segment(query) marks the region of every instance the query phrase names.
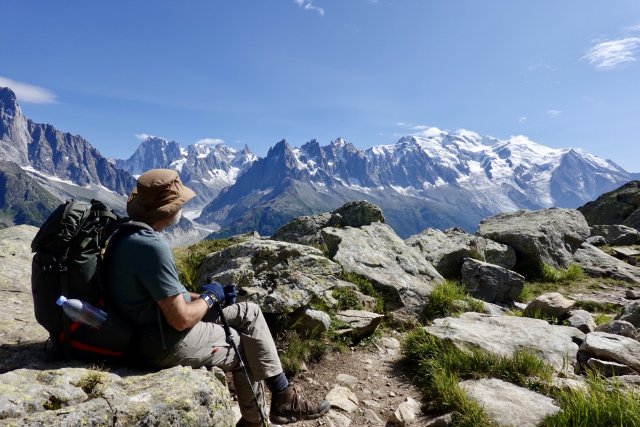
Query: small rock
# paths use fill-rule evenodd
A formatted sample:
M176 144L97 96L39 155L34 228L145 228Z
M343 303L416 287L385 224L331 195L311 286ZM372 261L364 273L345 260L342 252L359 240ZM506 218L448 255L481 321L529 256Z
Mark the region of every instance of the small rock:
M640 299L640 290L634 290L630 289L626 291L626 298L629 299L635 300Z
M376 412L369 408L366 408L363 414L365 419L371 423L375 425L383 425L384 423L382 419L380 418Z
M326 398L330 403L332 407L338 408L348 413L355 411L358 407L359 402L357 397L353 391L348 388L337 385L327 394Z
M631 338L635 338L637 335L637 331L636 327L629 322L621 320L614 320L614 321L602 324L597 326L596 329L597 332L605 332L609 333L623 336Z
M602 375L608 377L626 375L634 374L636 372L626 365L614 362L601 360L593 358L591 358L587 361L587 365L592 369Z
M349 427L351 424L351 419L345 415L336 411L330 410L325 417L326 422L329 427Z
M363 400L363 404L371 408L380 408L381 406L379 403L373 400L367 399L368 400Z
M344 385L345 385L350 388L353 388L353 386L357 385L359 379L351 375L345 374L340 374L336 376L336 380L339 384Z
M411 424L418 416L420 412L421 407L420 403L413 399L408 397L405 402L401 403L398 407L394 412L390 420L394 424L399 427L403 427Z
M425 425L425 427L445 427L449 426L452 422L453 417L452 413L448 413L434 418L429 419Z
M385 347L389 349L398 349L402 346L401 345L398 339L390 337L384 337L380 339L380 343Z
M396 397L396 393L394 391L390 391L389 394L390 397Z
M585 310L573 310L569 312L569 316L570 316L567 320L568 325L575 327L585 333L589 333L594 331L597 326L594 320L592 314Z
M553 292L540 295L527 305L524 314L525 316L530 317L538 313L544 316L557 319L562 320L575 304L575 301L566 298L561 294L557 292Z

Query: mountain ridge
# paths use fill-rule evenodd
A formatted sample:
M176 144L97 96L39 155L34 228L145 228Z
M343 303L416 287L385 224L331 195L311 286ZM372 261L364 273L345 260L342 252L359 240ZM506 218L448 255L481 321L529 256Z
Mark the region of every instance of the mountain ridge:
M262 234L270 234L294 216L314 214L334 209L350 200L367 200L381 207L390 223L404 237L428 227L443 228L459 226L471 232L486 215L525 208L533 210L553 206L575 208L639 176L626 171L614 163L578 149L545 147L521 135L504 140L467 130L445 131L432 127L413 135L402 136L396 143L361 149L340 137L323 146L315 138L296 148L283 139L272 146L265 157L258 158L246 146L241 150L222 144L195 143L183 148L178 142L156 137L146 137L129 159L109 161L84 138L59 131L49 124L37 124L23 116L13 91L0 87L0 153L3 159L15 162L41 185L58 198L105 198L123 212L127 194L136 185L134 176L150 168L173 168L179 172L182 180L199 195L185 207L185 217L198 221L202 229L219 229L217 235L258 230Z

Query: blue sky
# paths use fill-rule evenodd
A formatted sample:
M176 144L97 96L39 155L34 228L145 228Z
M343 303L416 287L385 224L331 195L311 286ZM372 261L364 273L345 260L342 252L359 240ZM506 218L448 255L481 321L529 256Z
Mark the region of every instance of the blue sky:
M140 143L135 135L150 134L178 141L184 146L204 139L221 140L232 146L248 145L258 156L282 138L298 146L315 137L323 145L340 136L360 147L394 143L399 136L419 132L425 125L450 130L462 128L503 139L520 134L547 146L580 148L614 161L629 171L640 172L640 2L636 0L333 0L202 0L180 1L158 0L62 1L2 0L3 32L0 59L0 83L15 88L25 116L86 138L107 157L127 158Z

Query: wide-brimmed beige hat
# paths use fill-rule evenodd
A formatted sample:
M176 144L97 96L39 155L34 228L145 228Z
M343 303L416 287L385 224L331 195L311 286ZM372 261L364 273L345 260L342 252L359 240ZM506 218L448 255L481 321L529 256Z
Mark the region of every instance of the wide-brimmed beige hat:
M127 210L128 216L132 219L148 223L152 223L163 219L173 214L179 210L181 206L197 194L182 183L177 172L171 169L153 169L146 172L137 179L137 186L131 193L128 199L127 206Z

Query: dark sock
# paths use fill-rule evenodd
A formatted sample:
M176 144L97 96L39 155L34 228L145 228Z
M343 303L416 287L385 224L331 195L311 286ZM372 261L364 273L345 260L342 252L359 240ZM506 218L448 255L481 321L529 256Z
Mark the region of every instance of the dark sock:
M278 393L283 391L287 389L289 385L287 378L283 372L279 374L268 378L264 381L272 394Z

